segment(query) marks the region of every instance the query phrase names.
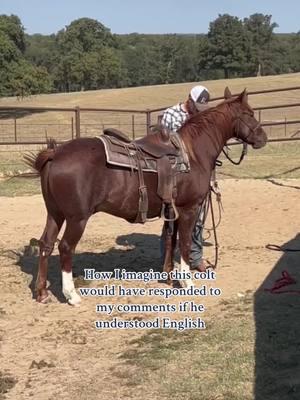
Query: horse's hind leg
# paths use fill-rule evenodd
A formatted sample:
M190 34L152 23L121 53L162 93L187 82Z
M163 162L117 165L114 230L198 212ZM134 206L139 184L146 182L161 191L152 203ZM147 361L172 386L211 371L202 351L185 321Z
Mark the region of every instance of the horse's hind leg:
M54 216L48 213L46 225L43 233L40 239L39 244L40 249L39 262L38 273L35 286L37 297L37 301L39 302L46 303L49 298L48 292L46 288L47 277L48 263L48 259L52 252L60 229L63 223L64 219L62 216Z
M62 270L62 279L63 293L70 304L73 305L79 304L81 300L75 289L74 284L72 273L72 256L79 241L84 231L88 218L84 218L80 219L71 218L66 220L66 228L63 236L60 242L58 247L60 254L60 258Z

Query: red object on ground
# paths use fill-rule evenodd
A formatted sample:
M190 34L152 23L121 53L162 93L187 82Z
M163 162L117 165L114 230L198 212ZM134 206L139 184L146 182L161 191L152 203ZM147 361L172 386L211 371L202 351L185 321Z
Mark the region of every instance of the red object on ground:
M284 293L295 294L299 294L300 296L300 290L279 290L284 287L292 284L296 284L298 282L292 277L291 277L287 270L283 270L285 271L282 271L282 277L276 280L272 288L268 289L269 288L263 289L273 294L280 294Z

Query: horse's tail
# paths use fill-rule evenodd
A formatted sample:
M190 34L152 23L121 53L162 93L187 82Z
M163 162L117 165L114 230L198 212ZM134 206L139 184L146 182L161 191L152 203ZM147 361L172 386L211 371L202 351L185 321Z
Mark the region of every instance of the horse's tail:
M48 161L51 161L54 157L56 150L57 144L55 140L54 139L50 139L47 143L47 148L42 150L36 155L37 154L30 153L26 154L23 158L25 163L30 167L36 171L37 172L29 173L31 176L36 175L40 175L42 171L42 170Z

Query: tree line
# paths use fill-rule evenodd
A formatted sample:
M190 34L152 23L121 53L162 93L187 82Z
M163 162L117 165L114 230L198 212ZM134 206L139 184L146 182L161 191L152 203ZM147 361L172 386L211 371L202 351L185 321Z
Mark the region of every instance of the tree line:
M114 34L99 21L88 18L82 18L75 20L56 34L48 35L35 34L27 36L21 21L17 16L0 15L0 96L16 95L21 97L32 94L73 91L185 82L227 78L300 72L300 32L293 34L275 34L274 30L278 25L272 21L272 15L254 14L242 20L234 16L223 14L211 22L207 34L184 35L180 34L166 34L154 35L133 33L125 35Z

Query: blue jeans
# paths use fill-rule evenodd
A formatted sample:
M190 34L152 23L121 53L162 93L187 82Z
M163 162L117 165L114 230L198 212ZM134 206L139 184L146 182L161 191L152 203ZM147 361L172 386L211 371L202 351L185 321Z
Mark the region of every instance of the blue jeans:
M197 268L201 262L203 257L203 229L204 227L202 223L203 211L204 213L203 207L200 206L195 224L192 234L192 240L189 260L191 269ZM163 225L163 227L160 242L160 247L162 265L164 263L165 255L165 235L166 233Z

